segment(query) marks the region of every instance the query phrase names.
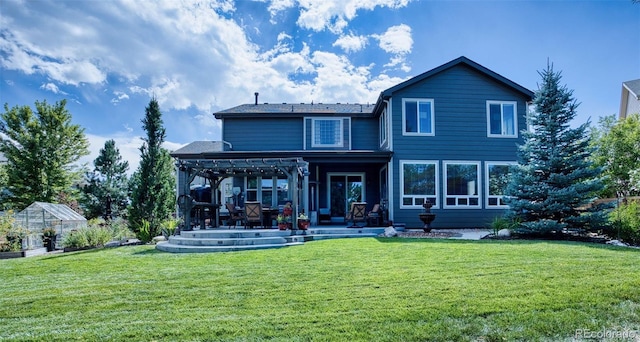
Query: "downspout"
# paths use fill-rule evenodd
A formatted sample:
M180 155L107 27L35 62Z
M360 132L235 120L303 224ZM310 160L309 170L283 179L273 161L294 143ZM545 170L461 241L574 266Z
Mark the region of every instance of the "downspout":
M391 159L387 166L387 182L388 190L387 197L388 205L387 209L388 215L387 219L393 222L394 218L394 195L394 176L393 178L394 170L394 156L392 155ZM387 124L387 142L389 151L393 152L393 148L392 109L392 97L388 100L383 100L386 106L387 118L386 116Z

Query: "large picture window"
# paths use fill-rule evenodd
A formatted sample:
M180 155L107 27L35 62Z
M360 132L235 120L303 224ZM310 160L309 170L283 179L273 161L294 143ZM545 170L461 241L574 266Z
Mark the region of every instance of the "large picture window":
M444 162L444 176L446 181L445 190L445 208L480 208L480 196L479 192L480 186L480 162Z
M511 174L510 172L511 168L515 163L513 162L486 162L486 199L486 208L494 208L498 209L507 208L508 206L505 201L504 192L509 183Z
M517 137L517 129L518 125L517 120L517 106L516 102L487 101L487 114L488 136L491 137Z
M343 147L343 122L342 118L332 119L316 119L318 118L312 120L312 147Z
M408 135L434 135L434 103L433 99L403 99L403 134Z
M436 161L400 161L401 183L401 208L421 208L427 199L432 203L434 208L439 207L438 197L438 166Z

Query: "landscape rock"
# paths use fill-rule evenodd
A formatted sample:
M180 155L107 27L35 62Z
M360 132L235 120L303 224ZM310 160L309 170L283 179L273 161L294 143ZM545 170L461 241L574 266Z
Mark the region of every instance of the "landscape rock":
M510 237L511 235L511 231L508 229L502 229L498 231L497 236L500 237Z
M396 230L392 227L387 227L386 229L385 227L384 236L387 237L394 237L398 236L398 234Z
M155 244L159 243L157 242L161 242L166 241L166 238L164 236L160 235L161 236L157 236L152 239L152 242Z
M617 246L628 246L628 245L618 240L609 240L611 241L607 241L606 244Z
M103 246L107 248L113 247L117 247L121 246L121 242L118 240L113 240L108 242Z

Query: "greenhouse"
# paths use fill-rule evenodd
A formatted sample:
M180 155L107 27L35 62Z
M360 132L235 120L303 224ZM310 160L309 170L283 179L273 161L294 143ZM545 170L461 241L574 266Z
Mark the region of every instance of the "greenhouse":
M86 218L74 211L66 205L40 202L34 202L24 210L15 215L15 225L28 229L32 234L39 234L46 228L54 228L59 238L65 235L72 230L87 226L87 222ZM28 246L39 245L37 241L28 241Z

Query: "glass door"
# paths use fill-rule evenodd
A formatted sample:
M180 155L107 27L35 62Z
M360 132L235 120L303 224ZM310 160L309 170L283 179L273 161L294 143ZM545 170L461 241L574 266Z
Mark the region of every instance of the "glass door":
M364 174L329 174L328 191L332 221L340 222L344 222L344 219L349 210L352 202L361 202L365 197L363 183L364 185Z

